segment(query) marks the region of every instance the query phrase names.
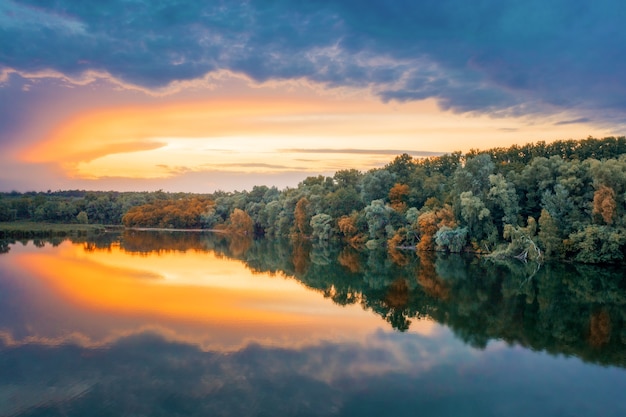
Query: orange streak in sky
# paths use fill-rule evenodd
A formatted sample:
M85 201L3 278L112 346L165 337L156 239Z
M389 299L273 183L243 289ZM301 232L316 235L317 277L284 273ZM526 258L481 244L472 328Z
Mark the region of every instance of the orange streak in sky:
M341 112L350 107L350 113L361 111L363 106L356 103L340 103L330 100L288 100L274 99L270 101L255 98L244 100L227 100L118 108L83 113L64 123L41 142L21 154L21 158L26 162L57 162L74 163L91 160L105 155L155 149L166 145L153 138L166 137L204 138L239 135L290 132L294 133L301 132L302 123L286 123L278 119L286 116ZM313 128L316 122L312 121L309 126Z

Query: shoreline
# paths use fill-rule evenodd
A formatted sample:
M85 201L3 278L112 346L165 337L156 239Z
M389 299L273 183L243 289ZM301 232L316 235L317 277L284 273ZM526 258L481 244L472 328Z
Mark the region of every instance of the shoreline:
M127 230L132 231L143 231L200 233L205 232L224 234L228 234L227 230L213 229L203 229L195 228L191 229L173 228L128 227L121 225L88 224L68 223L58 223L36 222L19 221L15 222L0 222L0 238L27 238L50 237L63 237L75 235L79 235L98 234L110 232L119 232Z

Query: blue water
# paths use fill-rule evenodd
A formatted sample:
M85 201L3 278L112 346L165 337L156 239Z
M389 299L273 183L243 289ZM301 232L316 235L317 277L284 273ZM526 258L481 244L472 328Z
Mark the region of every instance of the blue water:
M299 343L289 337L293 330L257 329L257 333L268 337L242 338L240 344L202 343L209 338L214 342L222 334L233 337L229 330L200 322L189 325L189 318L167 320L149 312L131 313L102 311L62 297L36 272L16 266L21 255L41 252L60 257L69 242L56 247L13 246L11 251L0 256L0 416L426 416L626 416L626 370L622 367L626 352L621 343L613 344L604 361L599 349L592 360L577 358L575 347L589 342L571 340L571 350L552 344L540 349L522 347L523 341L504 341L507 337L492 337L485 345L468 344L462 340L472 339L465 332L429 318L412 316L408 332L397 331L371 309L358 307L354 309L336 304L308 286L302 287L328 308L322 315L348 315L354 322L354 332L343 326L339 334L331 328ZM256 272L255 279L275 285L291 285L296 279L287 275L281 278ZM322 313L301 322L313 330ZM135 261L139 269L155 255L145 255ZM83 263L92 259L86 250ZM472 325L480 330L481 322Z

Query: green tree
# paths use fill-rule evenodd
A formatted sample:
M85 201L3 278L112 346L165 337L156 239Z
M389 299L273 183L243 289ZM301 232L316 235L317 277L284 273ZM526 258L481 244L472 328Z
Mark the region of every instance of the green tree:
M334 174L333 178L336 184L339 189L352 188L358 191L358 188L360 184L363 174L359 171L355 169L339 170Z
M488 193L488 199L492 202L494 206L500 210L503 215L502 218L502 225L506 224L517 225L518 223L518 215L520 210L518 202L518 196L514 184L506 180L500 173L496 175L490 175L489 180L491 187Z
M391 216L393 209L385 204L383 200L374 200L364 209L367 222L369 235L370 239L367 243L368 247L374 247L383 245L389 238L393 236L394 232L391 222Z
M624 259L624 246L626 243L626 234L622 229L617 230L607 226L589 225L583 230L570 235L571 247L577 252L575 258L577 261L587 263L612 263L620 261Z
M311 234L311 238L318 241L326 241L330 240L334 233L332 225L333 221L332 217L324 213L320 213L313 216L310 221L310 225L312 230Z
M560 235L558 225L547 210L543 209L539 221L539 230L538 237L540 246L543 248L546 257L559 256L563 249L563 241Z
M80 211L76 217L77 222L81 224L87 224L88 222L88 216L86 212L84 211Z
M474 195L472 191L467 191L460 194L461 216L468 228L471 237L480 237L484 234L483 225L490 220L491 213L490 211L480 197Z
M383 169L378 169L367 172L362 180L362 187L361 191L362 201L367 205L376 200L384 200L388 197L390 189L392 188L395 182L395 176L388 171Z
M439 248L450 252L457 253L462 251L466 244L468 231L466 227L458 228L451 228L447 226L443 226L435 233L435 242Z
M574 204L570 197L569 193L565 187L561 184L556 184L553 190L546 190L542 197L542 206L550 215L557 225L558 228L562 230L567 234L574 228L570 218L571 213L574 209Z
M486 154L480 154L473 158L468 158L464 166L457 169L454 175L454 187L455 193L470 192L475 196L481 197L486 195L491 185L489 176L493 173L495 166L491 159L490 155Z

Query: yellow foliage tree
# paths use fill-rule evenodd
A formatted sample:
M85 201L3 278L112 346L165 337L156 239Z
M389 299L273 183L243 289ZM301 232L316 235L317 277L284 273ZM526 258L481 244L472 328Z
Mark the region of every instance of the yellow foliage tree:
M604 185L602 185L594 192L593 205L593 214L597 214L601 216L605 223L609 225L613 223L613 219L616 213L617 207L615 199L615 193L612 188Z
M395 211L402 212L406 211L407 207L405 200L409 193L410 189L408 185L399 183L397 183L390 189L389 193L390 205Z
M295 233L301 236L306 236L310 234L311 228L310 223L311 217L308 210L310 205L309 201L306 197L302 197L297 201L294 211Z
M417 244L416 249L426 251L435 249L434 236L441 227L446 226L452 228L457 227L452 209L449 205L444 205L444 207L422 213L417 219L420 236L420 242Z
M232 233L241 235L252 236L253 232L254 223L251 217L244 211L236 207L230 216L228 225L227 230Z
M362 246L366 242L366 238L363 234L359 232L358 228L356 225L356 213L353 213L353 215L347 216L342 216L338 221L338 227L340 231L344 236L345 241L354 247L358 247Z

